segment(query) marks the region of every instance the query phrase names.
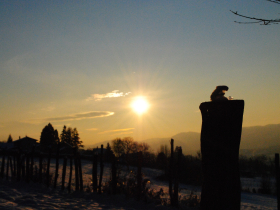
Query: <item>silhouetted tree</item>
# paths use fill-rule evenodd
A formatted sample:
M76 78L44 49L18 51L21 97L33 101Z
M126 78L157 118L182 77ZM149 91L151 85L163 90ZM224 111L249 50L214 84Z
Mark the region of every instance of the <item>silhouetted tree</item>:
M236 23L245 24L260 23L262 25L278 24L280 21L279 17L278 19L269 19L261 18L257 18L250 16L243 15L238 13L237 11L235 12L231 10L230 10L232 13L238 16L248 19L252 20L253 21L245 22L241 22L235 21ZM280 0L266 0L273 3L280 4Z
M11 134L10 134L7 140L7 143L9 143L13 142L13 138L12 138Z
M113 140L112 143L112 147L114 154L115 152L116 157L120 157L123 153L124 155L125 148L124 150L125 146L122 140L123 139L117 138Z
M60 136L62 144L63 143L68 143L68 144L73 146L76 147L85 147L81 144L84 142L80 141L80 139L79 134L76 128L72 129L73 128L69 127L68 128L64 125L62 132Z
M54 129L50 122L49 124L44 127L41 133L40 140L40 144L46 146L53 146L59 143L59 138L57 130L54 130Z
M111 148L109 143L107 143L105 154L105 159L106 161L110 161L113 155L113 152Z

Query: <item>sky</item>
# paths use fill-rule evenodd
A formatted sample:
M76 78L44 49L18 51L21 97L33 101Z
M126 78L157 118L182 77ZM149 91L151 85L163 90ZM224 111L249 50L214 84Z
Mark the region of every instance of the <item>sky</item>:
M0 129L0 140L7 140L10 133L15 140L26 135L39 140L43 128L49 123L61 133L63 126L77 128L84 145L130 136L139 141L152 138L167 138L182 132L200 132L202 119L199 109L200 103L210 100L210 95L217 85L227 85L229 89L226 95L245 101L243 126L254 126L280 123L280 99L276 91L280 89L279 77L280 25L265 26L257 24L238 24L233 21L246 21L230 12L230 10L237 11L241 14L266 18L279 18L280 5L261 0L231 0L227 1L165 0L82 0L78 1L32 0L1 0L0 5ZM140 95L150 104L148 110L140 115L132 109L131 104Z

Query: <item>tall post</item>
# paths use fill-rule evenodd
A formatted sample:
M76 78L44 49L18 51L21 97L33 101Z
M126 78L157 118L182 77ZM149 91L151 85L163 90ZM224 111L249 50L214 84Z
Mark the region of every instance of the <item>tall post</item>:
M93 158L92 171L92 182L93 192L97 192L97 182L98 184L97 177L97 162L98 156L95 154L93 154Z
M76 147L72 149L74 149L74 157L75 173L75 191L79 191L79 174L78 165L77 154L77 150L78 148Z
M280 175L279 160L279 153L276 153L275 156L275 170L276 180L277 196L277 210L280 210Z
M239 210L241 201L241 187L239 169L239 150L241 135L243 116L244 104L244 100L225 100L221 101L214 101L201 103L200 108L202 116L201 143L202 166L203 179L201 197L201 210L223 210L227 209L232 210Z
M100 175L99 180L98 193L101 194L102 183L103 171L104 166L103 163L103 145L101 145L100 160Z
M173 176L174 170L174 141L172 138L170 143L171 145L170 161L169 168L169 193L170 197L171 205L174 206L174 202L173 189L173 184L174 174Z
M175 172L174 185L174 206L179 206L179 195L178 197L179 185L180 170L181 164L182 153L182 149L181 147L177 147L176 150L177 156L177 160Z
M25 178L27 183L29 183L30 179L30 164L28 163L30 163L29 159L30 155L28 154L26 154L26 177Z
M59 164L59 155L60 147L60 143L58 143L57 146L56 161L56 169L55 173L54 186L54 190L56 188L58 176Z
M116 159L114 154L112 154L112 194L116 194L117 178L117 172L116 163Z
M41 152L39 155L39 183L42 183L42 166L43 158Z
M73 167L72 164L73 166L72 156L70 156L70 168L69 175L68 190L69 194L71 192L71 188L72 174Z
M51 154L51 147L49 150L48 162L47 163L46 177L46 181L47 187L49 187L50 177L49 173L50 169Z
M79 175L80 181L79 179L80 183L80 190L82 193L83 189L83 178L82 171L81 158L79 153L78 156L78 163Z
M1 171L1 178L4 178L5 162L5 151L3 151L2 154L3 155L2 158Z
M62 177L62 181L61 190L63 191L64 190L65 180L66 171L67 161L67 157L64 157L63 166Z

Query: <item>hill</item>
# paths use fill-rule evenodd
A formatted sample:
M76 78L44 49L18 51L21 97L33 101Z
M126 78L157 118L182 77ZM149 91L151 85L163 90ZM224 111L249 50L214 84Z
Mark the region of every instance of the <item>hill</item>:
M280 152L280 124L269 124L271 125L262 126L242 127L242 133L240 149L241 154L253 155L262 154L271 155L277 152ZM195 155L200 149L200 133L196 132L182 132L168 138L156 138L148 139L141 141L147 143L150 147L153 152L158 152L161 145L166 145L170 147L170 138L174 139L174 146L181 146L184 154L190 154ZM102 143L106 148L107 143L112 141L103 141L105 142L100 142L96 144L86 146L87 148L89 147L93 148L98 146L99 148Z

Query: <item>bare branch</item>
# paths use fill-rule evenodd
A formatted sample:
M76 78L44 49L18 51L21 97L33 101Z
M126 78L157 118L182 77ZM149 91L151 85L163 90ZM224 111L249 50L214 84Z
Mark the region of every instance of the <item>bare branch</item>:
M274 24L278 24L280 21L280 19L265 19L252 17L239 14L237 11L235 12L231 10L230 10L232 13L238 16L248 19L252 20L256 20L257 21L245 22L239 22L235 21L236 23L245 24L261 23L263 23L260 25L270 25L271 23ZM279 2L280 2L280 0L274 0ZM271 1L269 0L268 0L266 1Z
M273 3L275 3L280 4L280 0L266 0Z

